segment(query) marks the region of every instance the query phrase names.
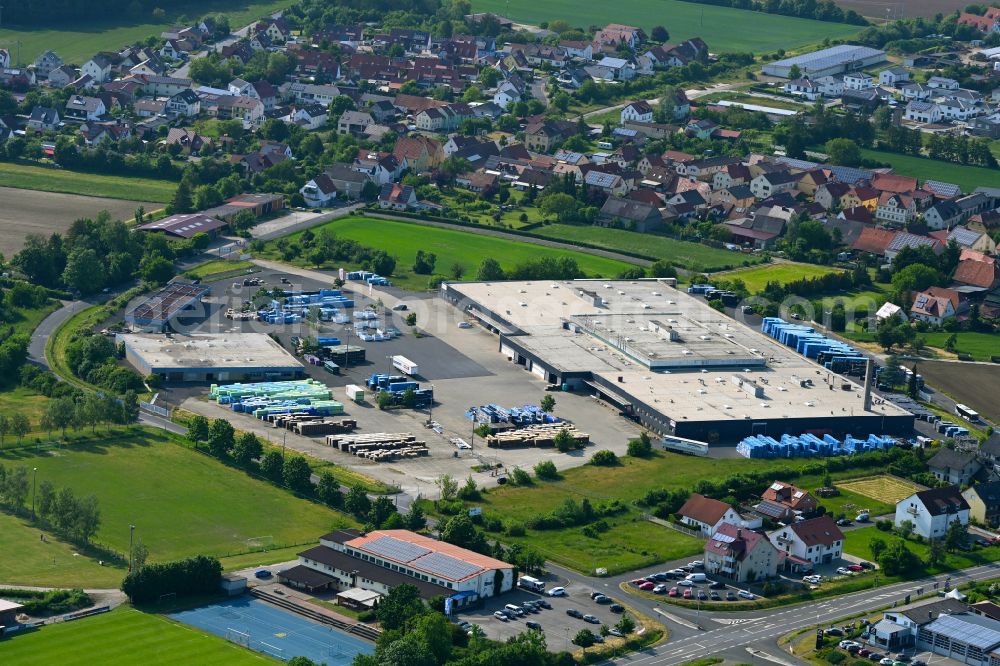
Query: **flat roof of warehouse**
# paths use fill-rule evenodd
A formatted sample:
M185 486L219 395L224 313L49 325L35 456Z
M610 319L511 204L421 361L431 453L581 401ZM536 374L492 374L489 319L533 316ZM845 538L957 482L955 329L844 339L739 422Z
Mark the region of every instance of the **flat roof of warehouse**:
M156 293L150 296L125 314L125 320L137 323L167 322L185 308L201 299L210 290L203 286L185 282L171 282Z
M854 60L858 60L878 56L885 55L884 51L864 46L843 44L787 58L769 63L773 66L795 66L822 69Z
M863 415L863 387L829 371L769 337L712 309L706 302L655 279L631 281L602 280L447 283L447 291L462 295L475 313L488 313L491 321L503 324L504 337L559 373L589 373L608 386L679 421L713 421L723 419L777 419ZM873 406L871 414L903 417L907 412L889 402ZM746 391L755 385L763 390L763 398ZM812 386L802 387L803 380L811 380ZM834 390L827 384L832 378Z
M294 369L303 367L298 360L267 335L259 333L224 333L186 336L155 334L121 334L117 338L126 344L127 348L139 356L153 369L170 368L192 369L197 368L257 368Z
M138 229L144 231L159 231L185 238L191 238L197 233L202 232L207 233L225 227L227 223L221 220L199 213L174 215L141 225Z

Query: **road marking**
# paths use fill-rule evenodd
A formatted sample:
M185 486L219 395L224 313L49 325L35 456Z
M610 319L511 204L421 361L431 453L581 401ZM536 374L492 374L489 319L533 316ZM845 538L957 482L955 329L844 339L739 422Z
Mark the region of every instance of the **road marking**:
M748 647L746 649L750 655L785 666L798 666L793 662L791 662L765 652Z
M669 620L682 626L693 629L699 629L701 628L697 625L672 614L666 612L657 606L654 611Z

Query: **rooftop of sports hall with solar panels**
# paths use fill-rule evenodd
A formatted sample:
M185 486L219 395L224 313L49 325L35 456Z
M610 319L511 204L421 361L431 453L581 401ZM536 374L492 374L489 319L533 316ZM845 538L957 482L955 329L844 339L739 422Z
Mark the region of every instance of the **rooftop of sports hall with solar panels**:
M441 296L500 336L501 351L548 381L594 392L634 416L657 433L704 439L713 431L725 438L741 438L750 434L793 434L820 429L836 432L895 434L912 429L912 414L881 400L865 412L862 385L827 370L758 331L710 307L704 300L669 285L667 280L639 280L599 280L444 283Z

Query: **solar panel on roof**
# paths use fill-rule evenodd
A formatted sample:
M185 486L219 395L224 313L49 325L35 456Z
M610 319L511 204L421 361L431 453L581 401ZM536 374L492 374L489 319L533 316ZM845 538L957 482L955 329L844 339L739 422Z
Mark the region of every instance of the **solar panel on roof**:
M960 616L943 615L926 627L930 631L946 635L953 641L960 641L985 651L1000 644L1000 632L992 627L981 624L979 620L967 615Z
M432 552L412 564L428 572L450 580L461 580L480 572L483 568L441 553Z
M387 536L382 536L364 545L363 549L393 560L397 562L408 563L432 552L432 551L421 546Z

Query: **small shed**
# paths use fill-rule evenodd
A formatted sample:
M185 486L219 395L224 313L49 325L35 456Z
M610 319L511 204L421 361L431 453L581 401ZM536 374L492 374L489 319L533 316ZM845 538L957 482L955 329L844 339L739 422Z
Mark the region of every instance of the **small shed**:
M352 588L338 593L336 597L336 601L338 605L358 611L371 610L383 595L376 592L359 588Z
M223 574L221 581L221 587L228 596L237 596L247 591L247 577L234 574Z
M10 601L4 599L0 599L0 634L2 634L2 628L14 626L19 624L16 618L23 608L22 604Z

